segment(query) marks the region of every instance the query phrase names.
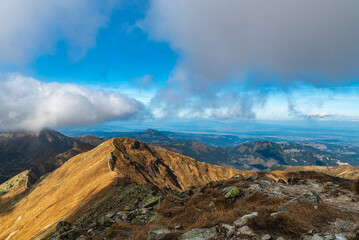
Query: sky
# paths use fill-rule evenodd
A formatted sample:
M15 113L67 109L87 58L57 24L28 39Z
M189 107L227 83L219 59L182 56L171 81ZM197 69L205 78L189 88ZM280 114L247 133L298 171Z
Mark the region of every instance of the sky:
M161 126L202 121L227 123L270 122L300 122L317 126L322 122L333 127L340 124L359 129L359 27L359 2L355 0L225 0L172 0L125 1L121 0L32 0L0 0L0 132L20 129L37 130L45 127L60 128L75 128L83 126L92 128L129 126L160 122Z

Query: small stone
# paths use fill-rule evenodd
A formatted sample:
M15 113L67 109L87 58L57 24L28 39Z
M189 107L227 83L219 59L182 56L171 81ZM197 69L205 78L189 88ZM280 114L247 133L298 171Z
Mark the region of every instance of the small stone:
M243 226L247 224L248 220L252 219L258 216L258 212L253 212L253 213L246 215L245 215L233 222L234 225L238 227L239 227Z
M275 240L286 240L282 237L279 237Z
M321 236L326 240L335 240L335 235L330 233L326 233L319 235Z
M271 235L270 234L266 234L262 236L261 240L268 240L272 239Z
M227 233L226 236L228 237L232 237L234 235L235 231L234 232L235 227L231 225L227 224L222 224L221 226L227 229Z
M129 213L122 211L117 213L117 217L121 220L127 220L128 216L128 214Z
M275 213L271 213L270 215L271 217L275 217L280 213L276 212L273 212Z
M179 237L179 240L210 240L208 239L216 238L218 235L217 231L215 227L209 229L205 228L197 228L193 229L190 231L183 234Z
M215 209L216 207L215 203L212 201L211 201L208 206L211 208Z
M335 234L335 239L338 240L347 240L347 237L343 234Z
M321 236L320 236L317 234L313 236L312 239L313 240L326 240Z
M106 217L111 218L116 215L114 214L116 213L110 212L106 214Z
M278 206L277 209L279 212L289 212L287 208L284 206Z
M253 190L258 192L262 191L261 187L257 184L251 184L248 189Z
M168 240L173 239L173 235L171 231L167 228L162 226L156 226L150 230L148 235L147 240Z
M237 234L240 235L246 235L250 236L254 235L253 231L248 226L244 226L240 228L239 227Z
M176 230L180 230L184 229L182 225L181 224L177 224L174 228Z
M314 227L315 228L313 228L309 231L306 233L309 235L313 235L317 233L318 233L318 229Z

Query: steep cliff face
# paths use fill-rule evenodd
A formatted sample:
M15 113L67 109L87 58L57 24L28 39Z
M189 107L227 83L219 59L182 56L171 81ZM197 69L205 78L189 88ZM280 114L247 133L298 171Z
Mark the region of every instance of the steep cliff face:
M154 149L143 143L135 140L123 138L118 138L107 141L90 151L78 155L72 158L59 168L50 174L33 188L29 194L18 202L12 209L0 210L0 239L40 239L53 230L58 222L79 216L85 212L92 209L100 202L106 198L106 194L117 184L125 179L140 184L150 183L160 188L170 188L183 189L192 185L199 185L211 181L229 178L238 173L243 173L234 169L197 162L190 158L174 153L158 149Z

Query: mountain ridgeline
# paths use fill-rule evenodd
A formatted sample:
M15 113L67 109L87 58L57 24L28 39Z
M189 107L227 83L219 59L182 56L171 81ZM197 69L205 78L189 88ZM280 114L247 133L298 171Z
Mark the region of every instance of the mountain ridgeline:
M30 169L38 175L43 175L56 169L69 159L74 156L82 152L88 151L104 141L103 139L95 137L89 137L71 138L51 129L44 129L38 132L13 132L0 134L0 183L5 181L25 170Z

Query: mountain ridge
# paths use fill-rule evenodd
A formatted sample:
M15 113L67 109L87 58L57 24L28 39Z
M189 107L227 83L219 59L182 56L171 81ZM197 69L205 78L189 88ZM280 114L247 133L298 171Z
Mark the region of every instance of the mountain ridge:
M191 185L204 183L230 177L243 171L198 162L188 157L158 149L154 149L146 144L132 139L122 138L117 138L105 142L90 151L77 155L66 162L36 185L34 189L18 203L6 212L1 212L0 225L4 226L4 230L0 234L0 239L11 236L18 239L31 236L35 239L40 239L50 232L60 220L70 219L82 214L95 206L97 201L105 196L115 186L128 178L136 184L149 184L160 187L183 189ZM6 194L0 198L6 198Z

